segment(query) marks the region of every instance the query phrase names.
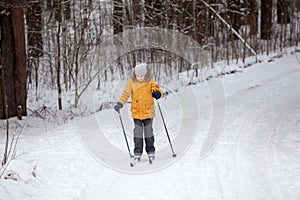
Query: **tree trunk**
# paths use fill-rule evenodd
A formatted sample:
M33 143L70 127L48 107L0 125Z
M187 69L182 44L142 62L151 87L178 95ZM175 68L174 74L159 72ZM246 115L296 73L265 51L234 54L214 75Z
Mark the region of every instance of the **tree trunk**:
M0 78L0 83L2 86L0 98L0 118L6 118L16 116L18 116L20 119L22 115L26 115L26 101L27 97L26 82L26 59L25 40L25 36L24 15L23 8L19 7L0 7L0 11L4 11L8 14L0 15L1 21L1 70L3 70L3 77ZM5 92L7 96L7 105L5 102ZM21 3L16 1L13 3ZM6 107L8 108L6 113ZM19 112L17 111L19 106Z
M62 90L60 80L61 67L61 63L60 59L61 57L60 40L61 25L62 21L62 0L60 0L59 18L58 23L58 28L56 36L57 42L57 80L58 98L58 106L59 110L62 110Z
M122 0L113 0L113 6L114 4L113 11L113 34L118 34L122 32L123 30L123 25L124 17L123 19L124 10L123 12L124 7L124 3L123 5Z
M14 49L13 40L14 40L12 32L12 26L11 11L10 11L8 16L1 16L1 68L3 71L3 75L1 78L2 91L1 92L1 102L2 106L1 119L8 118L12 116L16 116L16 112L14 115L14 109L12 108L16 108L15 98L14 93L15 95L14 75L13 71L14 65ZM9 104L7 106L5 100L5 96L7 96ZM8 113L6 113L6 107L8 107Z
M290 23L291 19L290 21L290 13L288 12L291 12L291 4L293 3L287 0L277 0L277 22L280 24L286 24Z
M264 39L268 40L271 39L271 35L272 21L272 1L268 0L262 0L261 3L261 38Z

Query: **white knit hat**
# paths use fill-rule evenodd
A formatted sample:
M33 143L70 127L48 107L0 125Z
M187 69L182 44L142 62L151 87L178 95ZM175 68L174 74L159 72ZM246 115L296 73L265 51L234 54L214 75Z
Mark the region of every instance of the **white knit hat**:
M138 75L146 75L147 73L147 64L145 63L139 63L141 64L137 64L135 68L135 74Z

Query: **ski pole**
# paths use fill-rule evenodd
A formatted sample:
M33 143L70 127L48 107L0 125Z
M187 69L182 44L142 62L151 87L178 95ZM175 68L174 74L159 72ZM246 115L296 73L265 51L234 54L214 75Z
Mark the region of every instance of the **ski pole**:
M170 138L167 128L163 115L161 110L160 105L158 100L157 101L156 99L158 106L161 116L164 126L167 136L169 142L172 152L173 156L172 154L172 157L176 157L176 153L175 155L174 151Z
M120 112L119 110L118 112L119 116L121 125L122 127L123 132L126 143L130 158L132 158L133 157L130 151L130 150L127 138L124 127Z

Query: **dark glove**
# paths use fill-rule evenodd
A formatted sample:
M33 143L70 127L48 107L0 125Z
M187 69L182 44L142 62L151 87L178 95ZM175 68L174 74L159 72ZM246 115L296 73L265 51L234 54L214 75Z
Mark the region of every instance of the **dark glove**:
M159 99L161 97L161 93L159 91L156 91L152 92L152 97L156 99Z
M124 105L120 102L116 102L118 103L114 106L114 109L118 112L120 112L120 110L123 106Z

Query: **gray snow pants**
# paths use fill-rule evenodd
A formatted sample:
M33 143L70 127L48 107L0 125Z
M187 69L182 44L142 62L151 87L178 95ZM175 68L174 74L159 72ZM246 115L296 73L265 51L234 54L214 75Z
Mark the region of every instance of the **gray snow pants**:
M134 151L134 155L138 155L136 156L142 155L143 151L143 144L145 139L146 150L147 154L153 154L155 153L154 140L153 130L152 125L153 119L151 118L148 119L141 120L137 119L134 119L134 126L135 124L134 131L134 144L135 146Z

